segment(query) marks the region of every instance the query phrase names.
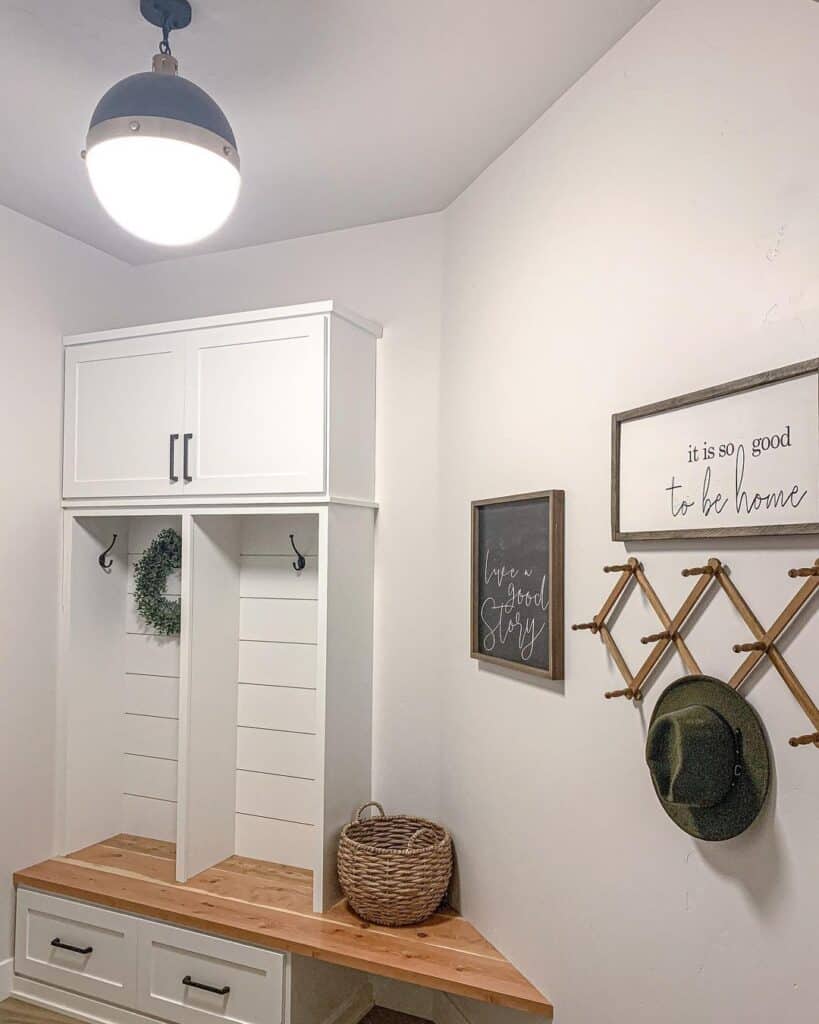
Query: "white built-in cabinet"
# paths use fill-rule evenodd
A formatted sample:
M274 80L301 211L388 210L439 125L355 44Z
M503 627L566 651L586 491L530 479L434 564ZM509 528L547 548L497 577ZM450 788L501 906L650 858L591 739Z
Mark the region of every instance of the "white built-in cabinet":
M375 326L329 302L67 338L63 542L58 698L57 837L63 854L123 832L176 843L177 877L181 882L234 853L314 870L314 908L324 911L339 897L334 856L339 832L357 806L370 798L374 503ZM154 536L168 526L182 537L182 570L168 579L168 597L182 602L180 636L160 637L137 614L133 592L134 565ZM116 534L106 570L98 561ZM294 545L306 560L298 571Z
M184 501L205 497L249 498L267 494L273 500L296 496L374 500L375 344L379 327L328 302L66 338L63 495L67 499L159 498Z

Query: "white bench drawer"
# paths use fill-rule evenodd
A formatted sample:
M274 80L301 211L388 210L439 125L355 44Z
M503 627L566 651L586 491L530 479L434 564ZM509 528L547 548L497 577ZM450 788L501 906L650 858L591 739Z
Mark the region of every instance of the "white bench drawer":
M140 936L137 1007L140 1011L180 1024L213 1024L214 1018L237 1024L282 1024L285 955L169 926L146 921L141 923Z
M18 974L116 1004L134 1007L136 998L137 923L135 919L86 904L63 899L21 888L17 895L15 970Z

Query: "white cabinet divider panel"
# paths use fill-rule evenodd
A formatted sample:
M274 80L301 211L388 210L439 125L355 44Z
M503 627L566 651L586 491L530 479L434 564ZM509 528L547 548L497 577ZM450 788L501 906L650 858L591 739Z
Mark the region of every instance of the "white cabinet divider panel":
M234 516L187 516L182 530L188 564L183 563L183 630L187 635L182 647L182 688L180 732L183 745L180 773L180 829L177 850L177 878L182 881L233 854L235 838L235 779L236 719L236 681L238 673L239 567L239 526Z

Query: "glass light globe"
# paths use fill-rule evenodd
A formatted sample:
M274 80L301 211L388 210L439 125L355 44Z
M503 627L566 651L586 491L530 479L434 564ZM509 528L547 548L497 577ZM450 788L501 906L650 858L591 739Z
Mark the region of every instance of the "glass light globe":
M239 158L232 129L220 107L198 86L177 74L177 62L168 52L155 55L152 71L130 76L114 85L100 100L92 117L84 153L92 187L103 208L117 224L134 236L157 245L181 247L203 239L222 226L234 208L240 188Z
M234 208L240 188L239 170L226 159L199 145L176 139L137 134L109 139L97 144L87 151L86 159L89 176L96 196L110 217L129 233L148 242L165 246L181 246L194 243L210 235L223 225Z

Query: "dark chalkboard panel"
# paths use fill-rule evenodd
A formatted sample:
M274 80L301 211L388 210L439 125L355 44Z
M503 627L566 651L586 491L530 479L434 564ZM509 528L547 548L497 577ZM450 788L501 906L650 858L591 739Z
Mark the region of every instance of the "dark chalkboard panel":
M563 547L564 491L552 490L472 502L472 608L471 657L556 679L563 679Z

